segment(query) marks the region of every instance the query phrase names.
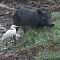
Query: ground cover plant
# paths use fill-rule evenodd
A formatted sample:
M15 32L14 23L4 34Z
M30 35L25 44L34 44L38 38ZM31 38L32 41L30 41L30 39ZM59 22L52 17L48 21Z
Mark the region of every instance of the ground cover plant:
M50 27L39 28L38 30L36 29L27 28L27 30L23 35L22 37L18 39L16 44L14 48L11 50L16 50L18 47L18 49L22 49L22 50L25 56L25 52L27 51L27 55L28 55L32 57L32 55L34 59L37 60L43 59L44 60L44 59L53 60L53 59L56 60L60 59L60 12L53 12L51 13L52 17L51 17L54 22L55 26L50 28ZM26 59L27 59L27 58L26 57Z

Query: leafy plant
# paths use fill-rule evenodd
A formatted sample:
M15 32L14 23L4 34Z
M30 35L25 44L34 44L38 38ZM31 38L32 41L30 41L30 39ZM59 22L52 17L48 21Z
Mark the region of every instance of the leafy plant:
M47 0L46 3L49 4L54 4L54 0Z
M60 51L60 12L54 12L52 13L52 19L54 21L55 25L54 27L44 27L44 28L39 28L39 29L31 29L31 28L27 28L27 31L24 33L23 37L20 37L17 41L19 42L16 44L16 46L15 46L15 50L16 48L21 48L24 47L25 49L29 49L30 52L28 52L27 54L33 56L36 60L40 60L40 59L48 59L48 60L51 60L54 59L55 60L58 59L60 57L60 52L59 52ZM37 52L35 56L33 56L33 53L34 51ZM49 50L52 49L52 51ZM50 46L51 48L49 48ZM37 50L35 50L36 48ZM37 47L38 47L38 50ZM58 47L56 48L56 47ZM38 46L39 46L39 47ZM52 47L53 46L53 47ZM30 50L31 50L31 51ZM55 51L55 52L54 52Z

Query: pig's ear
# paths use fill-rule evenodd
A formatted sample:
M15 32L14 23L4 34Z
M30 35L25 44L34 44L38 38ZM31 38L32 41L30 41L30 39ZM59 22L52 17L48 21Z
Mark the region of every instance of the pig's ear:
M39 15L44 15L42 11L38 9L37 11Z

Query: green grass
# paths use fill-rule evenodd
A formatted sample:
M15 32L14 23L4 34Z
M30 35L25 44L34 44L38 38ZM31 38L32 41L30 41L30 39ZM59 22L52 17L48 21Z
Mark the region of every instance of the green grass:
M55 25L54 27L44 27L44 28L36 29L36 30L35 29L28 28L27 31L24 33L23 37L20 38L20 39L17 40L18 41L18 44L17 43L15 48L16 49L16 47L18 48L22 48L22 46L24 46L24 48L29 49L29 48L33 48L34 46L41 46L41 47L37 50L38 51L37 53L36 56L33 57L37 60L40 60L40 57L41 59L48 59L48 60L53 60L54 59L54 60L58 60L60 58L60 12L52 12L52 19L54 22ZM32 51L27 54L30 54L32 56ZM51 48L50 49L52 49L52 50L49 50L49 48L48 48L50 46ZM54 46L52 47L52 45ZM55 51L55 49L57 50ZM44 46L42 47L42 46ZM56 47L58 47L56 48ZM57 48L59 48L57 49ZM44 48L43 48L44 47ZM58 49L59 49L59 50ZM55 52L54 52L55 51Z
M39 51L39 54L35 57L36 59L37 60L41 59L40 58L48 60L60 60L60 52L54 53L50 53L48 54L44 53L41 55Z
M46 3L49 4L54 4L54 0L46 0Z
M49 27L41 28L37 30L38 29L34 30L36 29L30 29L32 28L27 29L27 30L22 39L23 44L27 43L32 44L34 43L32 42L37 43L39 42L41 45L44 41L44 43L47 43L47 41L51 40L55 42L59 42L60 40L60 19L59 21L60 17L60 13L58 12L55 13L52 13L52 18L54 21L55 26L53 27ZM55 21L54 19L55 17Z

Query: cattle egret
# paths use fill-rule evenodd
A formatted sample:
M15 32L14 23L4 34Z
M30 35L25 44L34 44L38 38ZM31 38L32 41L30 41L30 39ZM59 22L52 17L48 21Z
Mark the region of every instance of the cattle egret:
M9 30L3 35L1 41L2 39L2 41L7 39L10 38L14 38L16 40L14 37L15 35L16 37L16 27L18 27L20 26L12 25L10 29L11 30ZM6 47L7 45L7 40L6 42Z

